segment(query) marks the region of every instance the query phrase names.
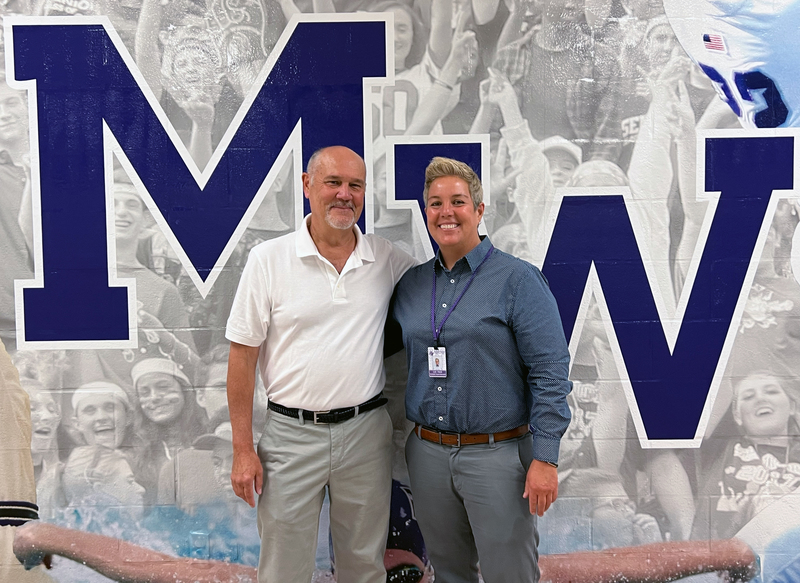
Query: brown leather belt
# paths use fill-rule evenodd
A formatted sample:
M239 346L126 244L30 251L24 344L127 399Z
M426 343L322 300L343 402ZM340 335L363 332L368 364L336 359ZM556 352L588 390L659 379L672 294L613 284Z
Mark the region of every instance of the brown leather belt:
M493 435L495 442L498 442L522 436L529 432L529 426L525 425L506 431L490 434L462 434L442 432L429 429L418 424L415 424L414 432L422 439L439 444L453 446L459 446L478 444L486 444L490 442L490 435Z

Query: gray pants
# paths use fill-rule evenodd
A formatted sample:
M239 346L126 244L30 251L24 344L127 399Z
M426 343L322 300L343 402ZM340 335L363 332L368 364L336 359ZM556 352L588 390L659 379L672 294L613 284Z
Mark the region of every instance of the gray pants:
M453 447L420 440L413 431L406 442L406 456L417 518L435 574L437 583L478 583L478 560L485 583L536 583L539 577L537 545L538 537L536 516L530 514L527 500L522 497L532 444L530 435L497 443Z
M341 423L329 425L315 425L268 411L266 424L257 449L264 468L264 486L258 501L258 525L261 542L258 582L309 583L315 566L315 552L320 511L323 503L325 486L329 486L331 527L338 582L343 583L385 583L386 576L383 561L388 532L391 491L391 451L392 425L387 411L382 407Z

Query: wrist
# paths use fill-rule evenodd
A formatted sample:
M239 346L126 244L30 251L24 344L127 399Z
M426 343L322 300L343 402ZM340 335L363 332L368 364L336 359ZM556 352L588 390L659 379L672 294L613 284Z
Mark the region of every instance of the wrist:
M246 437L237 439L235 437L232 443L234 454L248 454L251 452L255 451L252 435L249 440Z
M448 91L453 91L454 87L454 85L452 85L446 81L442 79L438 78L434 78L433 81L434 85L437 85L444 88Z
M193 131L206 132L210 132L213 128L213 120L202 119L198 120L193 118L192 122L193 126Z
M504 123L510 127L516 127L520 125L525 121L523 116L521 114L515 98L512 98L513 102L506 99L500 101L499 105L503 115Z
M551 467L555 468L559 467L557 463L544 460L533 460L543 464L545 464Z
M458 79L462 68L461 64L456 63L455 59L451 59L443 66L439 74L435 79L448 85L452 88L458 83Z

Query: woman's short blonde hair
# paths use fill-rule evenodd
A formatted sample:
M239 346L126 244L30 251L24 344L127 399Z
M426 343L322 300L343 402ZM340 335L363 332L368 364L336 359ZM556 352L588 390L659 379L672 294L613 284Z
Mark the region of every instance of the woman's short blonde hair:
M483 192L481 180L476 173L468 164L454 159L442 157L434 157L426 168L425 175L425 183L423 195L425 204L427 206L429 188L433 181L441 177L452 176L462 179L468 186L473 205L476 209L483 201Z

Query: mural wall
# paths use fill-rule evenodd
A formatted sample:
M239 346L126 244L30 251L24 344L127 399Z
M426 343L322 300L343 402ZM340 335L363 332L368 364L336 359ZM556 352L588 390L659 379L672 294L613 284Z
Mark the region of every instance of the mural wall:
M795 77L800 21L800 0L10 0L0 3L4 24L5 82L0 82L0 333L29 397L36 487L41 521L73 530L76 544L100 549L121 561L146 548L179 573L181 557L257 565L256 512L234 496L229 479L232 451L225 387L228 345L223 330L248 250L255 244L294 231L305 212L299 174L316 147L343 143L366 156L370 189L361 228L379 234L424 262L434 254L419 207L423 166L432 153L468 155L483 177L489 200L482 227L496 247L541 266L558 301L573 360L572 422L561 446L559 499L540 522L543 580L568 580L585 571L585 551L619 550L599 557L617 570L591 580L638 580L644 558L661 557L647 578L697 580L800 581L800 368L800 204L794 190L800 83ZM398 450L386 565L403 581L434 580L415 522L401 446L409 430L402 407L406 363L402 354L387 358L387 385ZM87 555L87 565L56 555L50 575L58 581L107 581L116 576ZM730 572L682 567L680 554L720 548L729 555ZM332 565L323 510L314 580L331 580ZM257 392L254 434L258 440L267 400L263 386ZM58 536L43 528L27 536Z

